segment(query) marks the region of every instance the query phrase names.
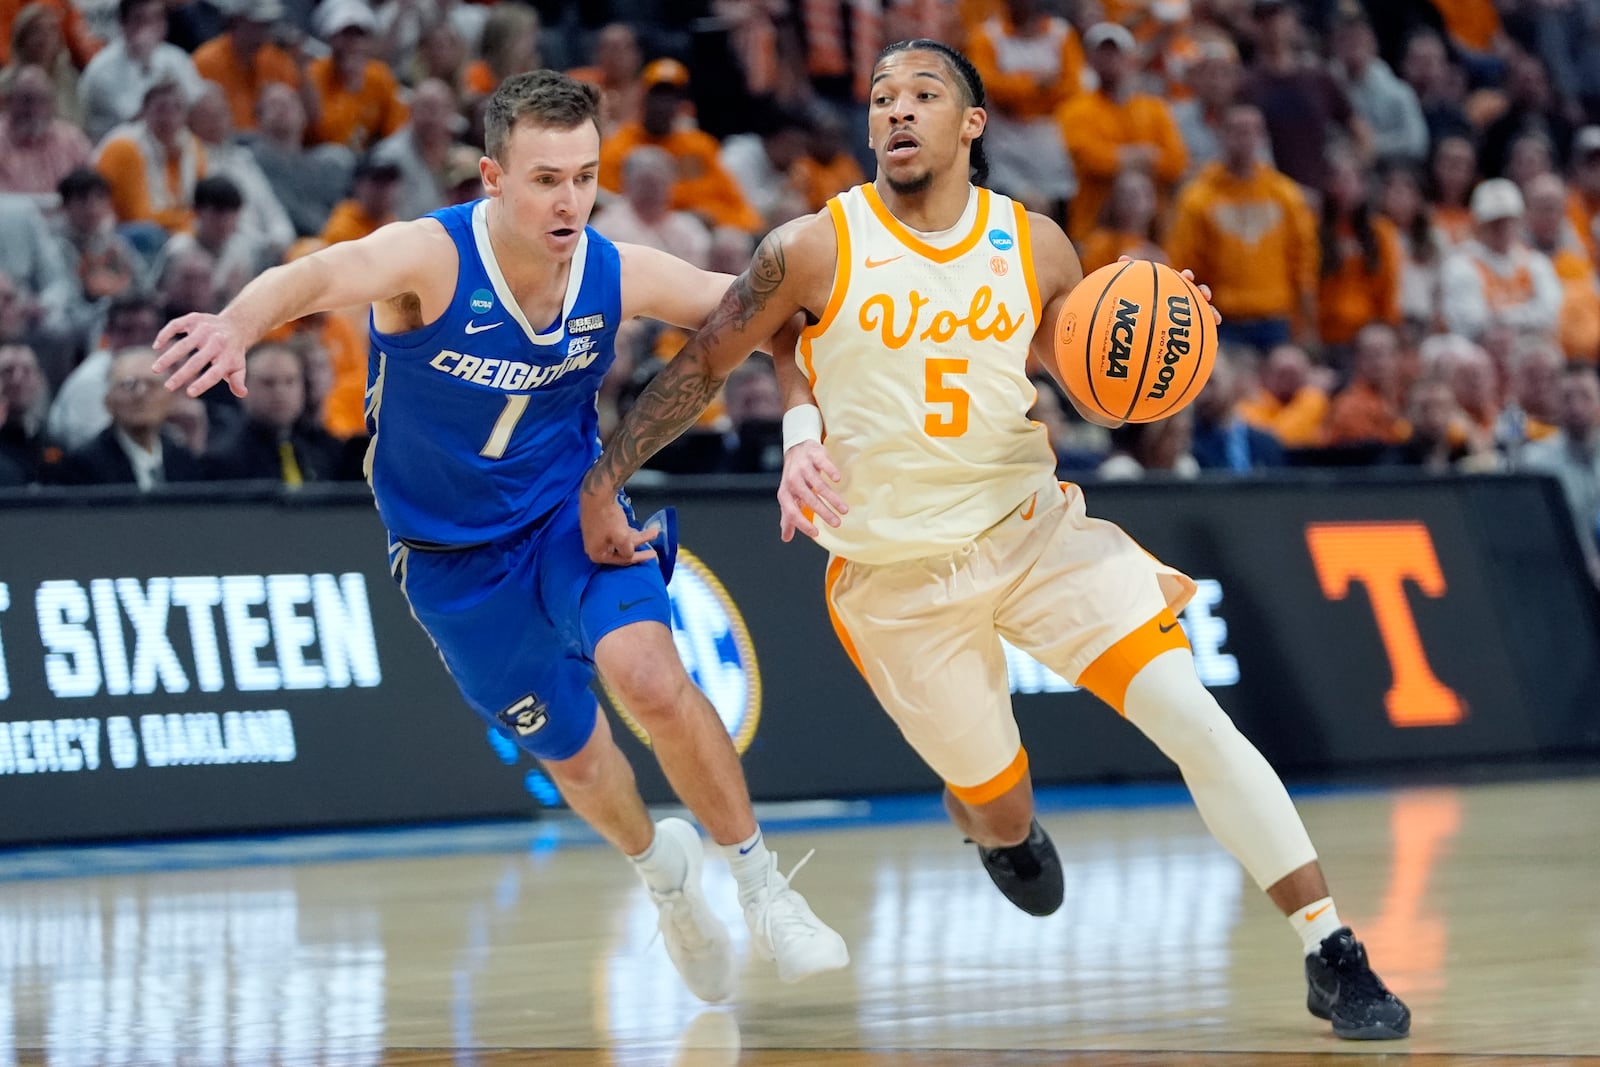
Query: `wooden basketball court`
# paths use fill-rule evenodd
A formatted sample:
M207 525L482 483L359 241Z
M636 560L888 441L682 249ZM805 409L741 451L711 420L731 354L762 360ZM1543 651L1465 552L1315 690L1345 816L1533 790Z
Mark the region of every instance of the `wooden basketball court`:
M1421 1066L1600 1062L1600 777L1529 784L1339 791L1298 798L1328 868L1341 914L1365 941L1380 973L1413 1007L1413 1038L1374 1046L1341 1042L1305 1011L1299 946L1283 921L1183 803L1126 803L1150 792L1103 790L1095 803L1047 806L1045 818L1066 863L1067 905L1043 921L1011 910L951 828L931 820L859 818L861 805L839 806L848 817L785 824L782 812L762 813L784 869L816 849L795 883L851 943L852 968L790 988L765 963L750 961L732 1004L707 1008L685 992L654 933L654 910L623 861L571 824L444 828L214 843L19 852L0 858L0 1051L7 1064L309 1064L906 1065L1077 1065L1357 1063L1334 1055ZM708 888L744 952L748 944L725 863L708 863Z

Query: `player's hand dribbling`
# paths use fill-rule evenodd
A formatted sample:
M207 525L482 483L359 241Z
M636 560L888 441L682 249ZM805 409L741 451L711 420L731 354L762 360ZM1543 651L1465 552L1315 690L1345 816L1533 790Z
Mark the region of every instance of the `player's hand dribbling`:
M780 537L785 542L790 542L796 530L814 539L820 531L806 515L808 510L836 529L841 523L840 517L848 511L847 505L829 484L841 481L841 476L820 441L809 440L796 443L785 453L778 497L780 508Z
M247 392L245 381L245 350L251 342L235 323L219 315L203 313L191 313L172 320L159 333L152 346L158 351L165 349L152 366L157 373L172 371L165 384L168 390L175 391L187 385L187 396L197 397L224 379L234 396L243 398Z
M654 559L655 554L648 544L660 532L653 526L641 531L631 525L615 495L600 495L585 491L580 494L580 522L585 551L593 562L604 565L623 566Z

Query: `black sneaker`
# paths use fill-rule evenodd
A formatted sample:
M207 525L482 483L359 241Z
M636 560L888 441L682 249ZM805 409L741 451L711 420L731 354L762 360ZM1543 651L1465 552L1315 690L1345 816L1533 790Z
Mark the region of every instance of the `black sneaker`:
M1055 847L1036 819L1033 819L1028 839L1019 845L993 849L977 846L981 862L995 884L1009 901L1028 914L1042 917L1054 913L1063 902L1064 888L1062 868Z
M1307 1008L1314 1016L1331 1021L1334 1034L1341 1038L1357 1040L1389 1040L1407 1037L1410 1026L1409 1009L1383 983L1370 968L1364 948L1348 927L1342 927L1322 941L1318 954L1306 957L1306 972L1308 983Z

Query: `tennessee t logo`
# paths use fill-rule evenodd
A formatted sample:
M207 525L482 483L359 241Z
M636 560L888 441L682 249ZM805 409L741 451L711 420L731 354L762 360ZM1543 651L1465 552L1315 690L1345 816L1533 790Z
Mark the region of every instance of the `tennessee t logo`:
M1312 523L1306 529L1307 543L1323 594L1330 600L1344 600L1354 582L1365 584L1393 680L1384 700L1389 719L1395 727L1446 726L1461 722L1466 704L1437 678L1427 658L1404 588L1409 579L1430 599L1444 596L1446 585L1428 529L1421 522L1374 522L1370 523Z

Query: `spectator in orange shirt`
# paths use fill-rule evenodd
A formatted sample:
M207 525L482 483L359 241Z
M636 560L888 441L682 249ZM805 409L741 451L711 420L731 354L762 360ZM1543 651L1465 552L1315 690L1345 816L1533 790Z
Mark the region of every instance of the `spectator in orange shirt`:
M120 224L153 223L169 233L187 231L193 222L192 200L195 183L206 174L206 156L202 146L186 126L187 110L181 85L173 79L156 83L145 93L140 120L120 127L102 143L95 165L111 186L113 206ZM137 247L148 238L135 232L127 234Z
M1571 192L1568 207L1568 214L1577 235L1582 242L1591 260L1600 263L1600 235L1595 226L1600 219L1600 126L1586 126L1575 134L1571 150L1570 169Z
M1467 204L1478 181L1478 163L1476 150L1466 137L1450 136L1439 141L1435 146L1430 165L1429 199L1434 225L1450 246L1454 247L1472 239L1476 227Z
M1533 179L1525 188L1526 209L1525 218L1527 236L1531 247L1549 258L1562 287L1563 298L1557 321L1557 336L1568 360L1593 364L1600 356L1600 281L1586 247L1567 214L1568 196L1565 184L1555 174L1545 174Z
M1472 195L1472 211L1477 224L1477 237L1461 246L1443 265L1443 321L1453 333L1480 340L1494 326L1503 325L1520 332L1555 333L1564 293L1549 258L1522 241L1525 206L1519 189L1507 179L1490 179L1480 184Z
M688 68L674 59L660 59L647 66L643 76L647 88L642 121L623 126L616 135L601 145L599 181L604 190L620 193L622 162L634 148L648 144L663 148L676 160L678 177L673 187L670 207L697 213L711 226L728 226L754 233L763 225L760 216L744 197L732 175L721 166L719 142L700 130L675 128L689 80Z
M370 56L376 19L362 0L331 0L318 10L323 34L331 49L330 54L312 62L305 73L317 96L317 112L311 126L311 142L342 144L359 153L397 131L408 120L407 108L400 98L398 82L388 65Z
M1340 347L1350 344L1360 327L1375 321L1400 326L1401 249L1393 223L1373 210L1364 175L1348 153L1335 153L1329 161L1319 237L1321 248L1321 281L1318 299L1319 335L1325 345Z
M1314 333L1320 257L1316 224L1299 187L1287 177L1259 161L1266 133L1261 111L1250 105L1236 105L1228 111L1224 126L1224 159L1203 169L1180 193L1166 244L1171 262L1206 280L1214 292L1214 304L1225 318L1218 334L1225 342L1244 344L1263 351L1290 341L1297 326L1301 334Z
M1084 54L1076 32L1064 18L1044 12L1038 0L1007 0L1004 13L997 13L974 28L968 48L970 59L986 86L988 121L983 138L990 165L990 185L1025 203L1030 209L1058 216L1079 188L1063 136L1054 116L1058 109L1082 90Z
M1408 428L1400 412L1400 349L1398 336L1393 328L1382 324L1371 324L1356 335L1351 381L1331 401L1327 425L1327 443L1331 445L1400 444L1408 435Z
M78 93L79 73L63 31L61 13L49 4L37 0L27 4L17 13L9 34L10 58L0 69L0 87L7 85L19 70L26 66L38 66L47 73L55 100L56 113L62 119L81 127L83 116ZM76 9L66 2L71 18L77 18ZM4 47L7 38L0 36L0 48ZM0 0L1 8L6 0Z
M806 140L806 151L794 164L792 181L807 199L808 211L820 211L833 196L867 181L860 166L846 148L847 131L835 113L823 107L813 114Z
M85 20L72 0L0 0L0 66L12 62L16 42L13 31L17 23L28 18L30 9L47 11L54 18L57 28L68 49L72 63L81 70L104 45L90 31Z
M201 77L220 85L227 100L235 129L248 131L255 129L257 104L261 87L269 83L279 83L298 89L302 83L300 71L293 56L269 40L273 24L285 17L281 0L248 0L233 14L226 32L202 45L194 52L193 61Z
M1251 425L1273 434L1288 449L1318 447L1324 442L1332 372L1326 368L1315 368L1304 349L1291 344L1278 346L1270 351L1261 365L1256 390L1238 403L1238 414Z
M1100 223L1082 242L1080 257L1084 274L1115 262L1123 255L1164 263L1168 262L1166 253L1156 241L1158 206L1156 189L1149 175L1140 170L1126 170L1116 179L1101 215Z
M399 195L402 172L397 164L368 156L357 164L353 178L352 196L335 207L321 236L322 241L326 244L359 239L368 235L387 223L396 221L396 207Z
M1187 169L1187 156L1182 137L1165 102L1154 96L1133 92L1138 49L1129 31L1113 23L1099 23L1088 31L1084 39L1089 62L1101 81L1096 92L1082 94L1065 104L1057 114L1061 130L1079 176L1080 188L1070 207L1068 235L1081 239L1093 228L1117 175L1128 168L1149 172L1162 199Z

